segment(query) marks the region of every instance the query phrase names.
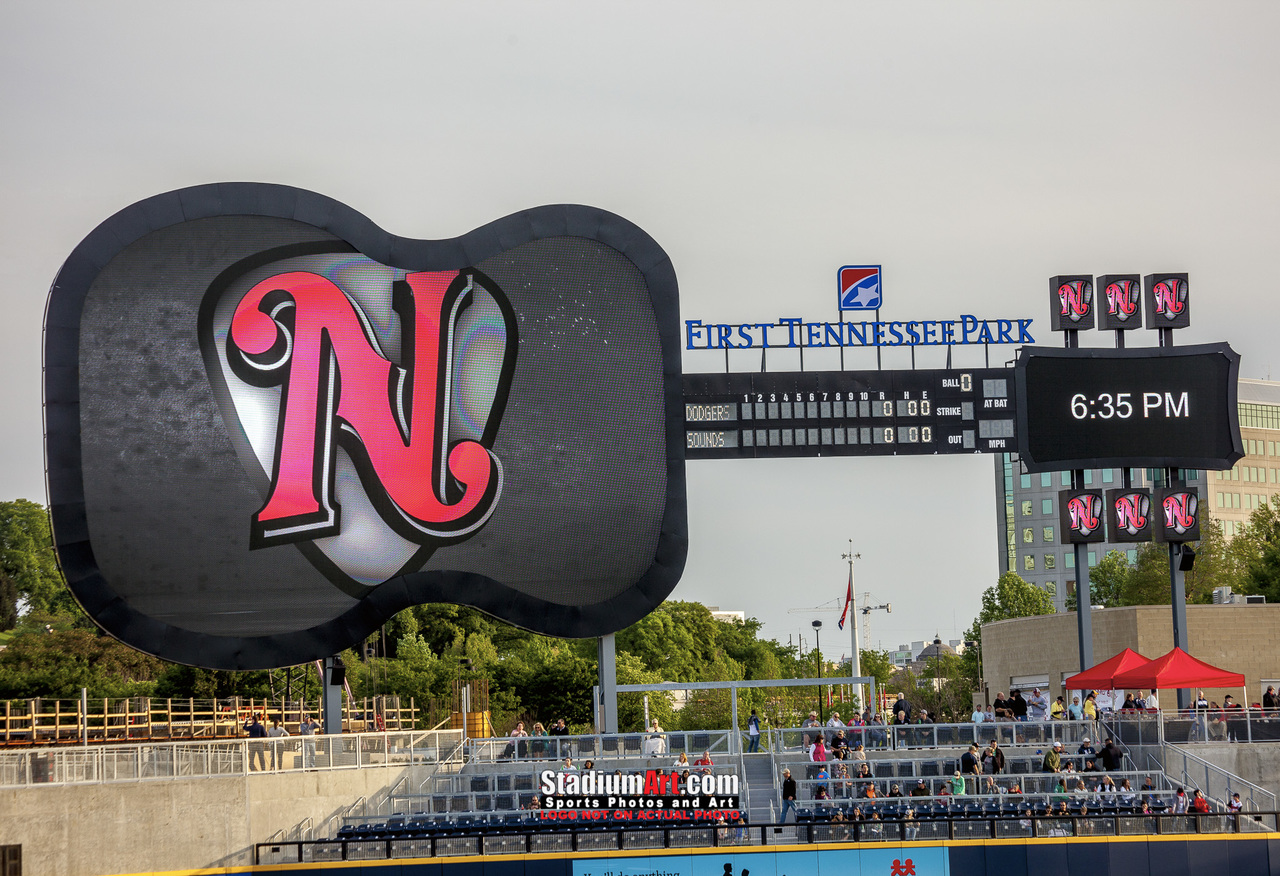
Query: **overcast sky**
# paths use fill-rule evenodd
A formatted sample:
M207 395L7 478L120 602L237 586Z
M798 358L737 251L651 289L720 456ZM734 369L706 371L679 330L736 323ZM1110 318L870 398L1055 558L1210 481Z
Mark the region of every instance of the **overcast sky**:
M586 203L621 214L648 231L671 256L680 282L683 318L737 322L833 318L836 268L844 264L884 264L884 318L1032 317L1038 342L1061 345L1047 329L1047 277L1060 273L1189 271L1194 321L1178 344L1228 340L1242 356L1244 377L1280 376L1274 284L1280 208L1278 3L911 3L459 3L78 2L10 0L0 33L0 408L5 411L0 497L45 501L41 405L41 325L48 286L69 252L98 223L129 203L186 185L233 180L275 182L318 191L351 205L394 234L449 238L508 213L544 203ZM684 579L673 596L747 611L783 642L825 615L791 613L844 595L848 539L861 554L856 585L895 611L872 616L871 645L959 635L997 574L993 462L990 456L689 463L690 548ZM685 353L686 372L718 370L724 361L714 353ZM994 348L993 364L1014 357L1014 348ZM957 352L957 363L980 364L980 356ZM1109 347L1110 334L1083 343ZM1143 331L1129 345L1154 343Z

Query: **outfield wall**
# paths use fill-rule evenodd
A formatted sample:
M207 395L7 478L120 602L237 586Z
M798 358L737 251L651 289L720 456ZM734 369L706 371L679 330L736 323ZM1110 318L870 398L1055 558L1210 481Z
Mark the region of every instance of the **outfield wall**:
M296 865L254 868L253 875L322 871L327 876L657 876L1280 876L1280 833L1226 837L1122 837L1103 839L1036 839L965 841L923 844L841 844L733 850L725 848L657 851L629 856L615 852L579 853L571 857L539 856L495 856L426 861L416 860Z

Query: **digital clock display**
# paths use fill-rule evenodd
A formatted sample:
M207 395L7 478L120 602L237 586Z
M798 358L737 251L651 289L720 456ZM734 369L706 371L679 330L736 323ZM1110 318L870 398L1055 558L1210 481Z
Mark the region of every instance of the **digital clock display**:
M1131 465L1226 469L1243 455L1236 406L1239 358L1226 343L1175 348L1119 349L1070 349L1022 348L1015 372L1021 460L1028 471Z

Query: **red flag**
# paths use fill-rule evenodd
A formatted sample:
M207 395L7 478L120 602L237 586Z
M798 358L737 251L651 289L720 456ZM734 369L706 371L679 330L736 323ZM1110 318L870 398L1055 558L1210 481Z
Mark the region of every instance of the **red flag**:
M852 584L853 586L852 569L850 571L845 604L840 618L838 624L838 628L842 631L846 620L853 597Z

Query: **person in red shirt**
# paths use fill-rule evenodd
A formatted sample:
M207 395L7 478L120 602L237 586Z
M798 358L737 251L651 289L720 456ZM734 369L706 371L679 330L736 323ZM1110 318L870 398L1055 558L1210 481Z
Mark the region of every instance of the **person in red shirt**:
M1204 796L1200 790L1196 789L1194 792L1193 799L1190 806L1191 811L1197 813L1208 813L1211 811L1208 801Z
M704 774L708 774L713 771L709 768L713 766L713 762L711 758L708 750L704 750L703 754L699 759L694 762L694 766L700 767L704 768L700 771Z

